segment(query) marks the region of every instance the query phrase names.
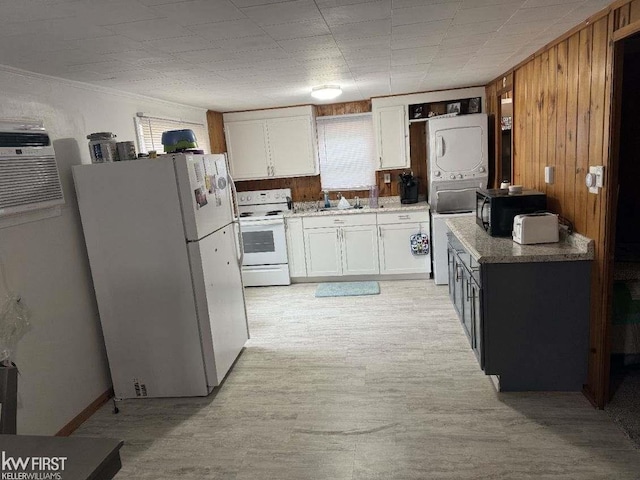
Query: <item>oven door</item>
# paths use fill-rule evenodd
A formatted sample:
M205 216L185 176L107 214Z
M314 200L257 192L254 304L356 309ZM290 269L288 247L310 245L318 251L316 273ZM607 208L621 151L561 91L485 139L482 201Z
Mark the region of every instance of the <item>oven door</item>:
M286 240L284 223L284 219L276 219L272 220L263 220L246 222L241 220L242 239L244 250L243 266L260 265L266 265L287 264L287 259Z

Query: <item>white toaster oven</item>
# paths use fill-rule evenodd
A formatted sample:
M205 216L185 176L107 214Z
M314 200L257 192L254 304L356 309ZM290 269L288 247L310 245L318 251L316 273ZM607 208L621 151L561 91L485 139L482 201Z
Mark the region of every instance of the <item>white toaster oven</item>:
M531 214L522 214L515 216L514 220L512 236L513 240L520 244L529 244L552 243L559 241L559 234L558 215L551 213L533 213Z

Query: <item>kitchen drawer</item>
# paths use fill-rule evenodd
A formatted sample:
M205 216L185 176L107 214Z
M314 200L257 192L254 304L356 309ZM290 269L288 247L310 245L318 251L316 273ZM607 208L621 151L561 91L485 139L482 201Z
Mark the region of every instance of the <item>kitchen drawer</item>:
M327 215L303 218L303 228L317 228L330 227L349 226L372 225L376 225L376 214L372 213L365 214L355 213L356 214Z
M403 223L429 223L429 211L413 211L411 212L400 212L378 213L377 216L377 223L381 225Z

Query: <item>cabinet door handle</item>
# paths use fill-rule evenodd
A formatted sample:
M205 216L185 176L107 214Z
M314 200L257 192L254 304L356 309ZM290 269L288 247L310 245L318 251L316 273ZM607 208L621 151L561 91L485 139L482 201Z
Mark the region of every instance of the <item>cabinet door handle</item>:
M379 165L381 169L383 165L383 163L382 158L380 155L379 160Z
M379 237L383 237L382 236L381 226L378 226L378 229Z
M406 220L410 219L410 216L408 215L399 215L398 218L400 220Z
M344 223L344 220L338 219L334 219L334 223L340 223L338 224Z

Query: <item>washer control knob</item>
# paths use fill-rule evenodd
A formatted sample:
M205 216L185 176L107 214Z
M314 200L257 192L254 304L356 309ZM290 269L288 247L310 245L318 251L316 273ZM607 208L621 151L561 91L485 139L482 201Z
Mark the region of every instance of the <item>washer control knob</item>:
M456 177L455 174L451 174L450 177L453 181Z
M458 179L462 179L463 177L462 173L461 175L460 173L458 176Z
M435 171L434 174L435 177L439 177L441 176L441 172L439 171Z
M485 168L484 167L480 167L479 170L480 173L485 172Z

